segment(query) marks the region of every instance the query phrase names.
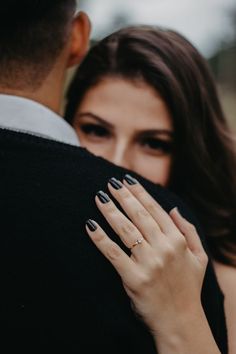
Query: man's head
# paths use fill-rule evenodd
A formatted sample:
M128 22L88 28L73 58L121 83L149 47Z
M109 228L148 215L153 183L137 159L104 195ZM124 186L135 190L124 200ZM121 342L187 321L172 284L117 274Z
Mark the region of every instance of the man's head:
M64 60L64 67L75 64L82 58L85 53L87 48L89 29L89 22L87 17L83 13L75 17L76 5L76 0L8 0L0 11L0 87L18 90L36 90L41 86L60 58Z

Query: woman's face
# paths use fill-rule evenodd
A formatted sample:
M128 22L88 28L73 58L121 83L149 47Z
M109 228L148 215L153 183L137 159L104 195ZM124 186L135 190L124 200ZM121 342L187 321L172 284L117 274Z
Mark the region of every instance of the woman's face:
M117 165L127 168L139 174L155 183L158 183L164 186L168 185L172 160L173 125L171 117L166 105L162 98L151 88L144 82L135 83L127 80L116 78L107 78L96 85L89 90L84 97L77 111L73 124L79 137L81 145L97 156L101 156Z

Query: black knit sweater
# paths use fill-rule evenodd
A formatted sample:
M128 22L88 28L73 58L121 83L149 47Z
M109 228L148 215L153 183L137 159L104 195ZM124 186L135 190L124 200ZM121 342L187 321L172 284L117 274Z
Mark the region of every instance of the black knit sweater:
M145 326L132 312L128 298L123 289L119 276L110 264L91 242L85 231L85 221L90 218L99 222L112 238L119 242L118 238L105 222L95 206L94 197L97 191L101 189L107 191L107 183L110 177L122 178L127 171L99 158L95 157L83 149L21 133L0 129L0 211L1 233L0 255L1 261L1 309L0 320L4 328L2 333L4 338L0 345L8 344L5 350L0 349L1 353L26 353L88 353L119 354L123 353L146 354L156 353L152 338ZM215 338L223 353L227 352L225 323L223 307L223 297L220 291L211 265L209 264L203 288L202 299L204 308ZM139 177L140 181L167 211L178 205L182 213L191 221L196 223L193 217L177 197L164 189Z

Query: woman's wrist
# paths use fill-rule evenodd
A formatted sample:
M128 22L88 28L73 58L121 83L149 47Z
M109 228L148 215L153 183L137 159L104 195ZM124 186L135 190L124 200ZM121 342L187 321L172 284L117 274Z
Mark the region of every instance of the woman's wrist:
M201 307L199 310L193 313L190 313L185 316L181 316L172 321L172 323L168 328L164 325L162 330L158 331L153 334L155 343L159 354L190 354L201 354L205 353L206 349L208 354L220 354L220 352L215 341L211 331L204 312Z

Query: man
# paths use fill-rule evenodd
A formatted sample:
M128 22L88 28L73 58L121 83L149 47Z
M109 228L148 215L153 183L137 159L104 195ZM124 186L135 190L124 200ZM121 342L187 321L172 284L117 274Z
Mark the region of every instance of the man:
M95 193L106 186L109 177L122 178L126 171L92 155L80 148L75 132L58 115L67 67L77 64L81 61L87 50L90 25L88 18L83 12L75 16L76 5L74 0L8 0L1 11L0 32L0 141L1 235L0 254L2 262L1 272L2 304L1 319L6 353L20 352L43 353L61 351L65 353L91 353L95 351L105 353L155 353L155 348L150 334L142 323L133 313L119 278L114 270L90 242L84 231L84 222L90 218L96 219L114 239L114 234L104 223L93 202ZM211 310L207 315L216 339L220 341L219 323L222 313L222 301L211 267L206 275L213 278L209 288L206 280L203 292L203 302L207 300L204 293L211 299ZM180 202L166 191L143 180L144 185L158 200L165 209L169 210Z

